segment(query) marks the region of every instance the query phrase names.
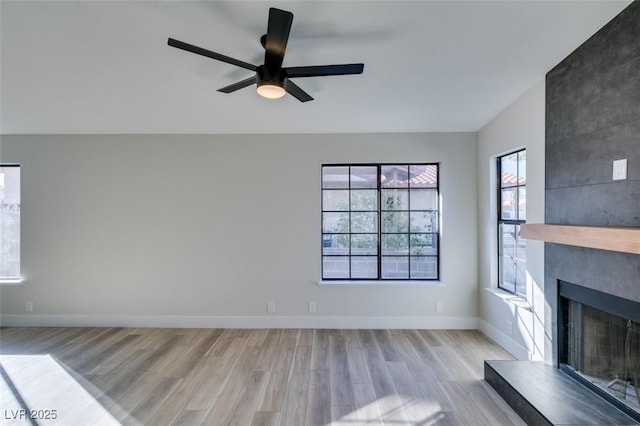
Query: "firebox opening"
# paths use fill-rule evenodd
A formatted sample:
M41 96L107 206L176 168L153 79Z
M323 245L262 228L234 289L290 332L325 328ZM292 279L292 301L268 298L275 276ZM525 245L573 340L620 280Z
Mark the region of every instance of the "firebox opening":
M617 405L630 410L634 418L640 418L640 320L640 303L638 303L567 283L561 283L558 324L559 352L559 367L582 380L580 380Z

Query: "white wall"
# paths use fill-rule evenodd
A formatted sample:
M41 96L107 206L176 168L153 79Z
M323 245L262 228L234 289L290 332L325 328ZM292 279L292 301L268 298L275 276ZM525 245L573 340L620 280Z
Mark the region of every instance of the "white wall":
M226 327L477 327L477 142L475 133L455 134L276 135L182 136L178 135L80 136L3 136L2 160L22 164L22 260L24 284L0 288L3 325L134 325ZM441 162L442 211L441 282L429 285L317 286L320 275L320 165L329 162L420 162ZM272 301L278 305L276 315L266 315L266 303ZM317 314L307 314L307 302L317 302ZM435 301L444 301L444 313L435 314ZM25 313L25 301L34 301L34 313Z
M479 232L478 244L479 262L480 329L519 359L543 359L545 346L544 319L545 302L544 295L544 242L527 241L527 303L514 301L512 295L497 289L497 202L496 157L521 148L527 148L527 223L544 223L545 100L545 84L544 80L535 85L504 111L487 124L478 134L478 210Z

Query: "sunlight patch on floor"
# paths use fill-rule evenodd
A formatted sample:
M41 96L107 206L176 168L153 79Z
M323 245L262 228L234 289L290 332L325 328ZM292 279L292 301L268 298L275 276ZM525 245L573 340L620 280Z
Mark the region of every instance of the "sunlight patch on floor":
M120 423L53 358L49 355L0 355L0 398L2 405L0 412L0 423L15 425L31 425L35 424L58 425L88 424L95 425L119 425ZM32 421L30 415L34 416Z
M378 399L360 407L346 415L326 425L327 426L382 425L387 424L400 425L418 425L423 426L434 425L444 417L440 404L438 402L419 399L413 397L400 395L389 395Z

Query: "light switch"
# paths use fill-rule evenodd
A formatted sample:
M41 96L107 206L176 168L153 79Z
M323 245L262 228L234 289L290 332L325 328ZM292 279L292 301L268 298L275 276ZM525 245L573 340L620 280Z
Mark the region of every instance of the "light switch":
M620 159L618 160L614 160L613 163L613 180L623 180L627 179L627 159Z

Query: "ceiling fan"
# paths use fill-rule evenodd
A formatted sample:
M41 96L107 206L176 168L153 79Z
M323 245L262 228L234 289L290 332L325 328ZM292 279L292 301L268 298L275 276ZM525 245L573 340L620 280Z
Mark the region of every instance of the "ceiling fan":
M268 22L267 33L261 37L260 41L265 50L264 64L258 66L187 43L172 38L168 38L168 45L180 49L241 67L255 72L254 76L219 89L218 92L230 93L256 83L258 94L266 98L275 99L282 97L287 92L300 101L305 102L313 100L311 96L289 79L296 78L338 75L361 74L364 67L363 63L293 67L282 67L283 60L293 19L293 13L275 8L270 8Z

